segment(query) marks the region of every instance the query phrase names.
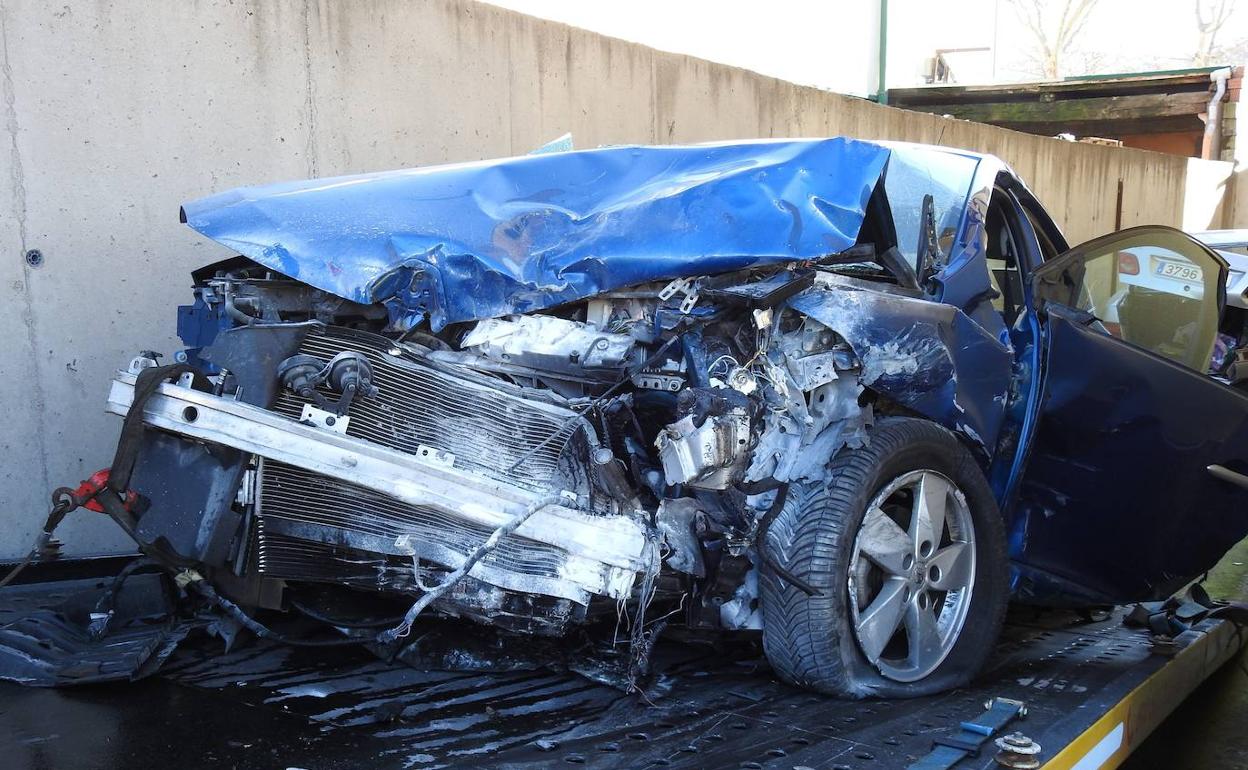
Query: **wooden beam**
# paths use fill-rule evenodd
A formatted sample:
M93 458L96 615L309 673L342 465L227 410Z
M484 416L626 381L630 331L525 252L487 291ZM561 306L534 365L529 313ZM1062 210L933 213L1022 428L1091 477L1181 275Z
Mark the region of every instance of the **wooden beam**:
M1107 138L1117 138L1134 135L1174 133L1190 133L1199 137L1203 132L1203 123L1193 116L1087 122L1083 121L1048 122L1040 121L1024 123L994 123L993 125L1017 131L1044 136L1054 136L1060 133L1071 133L1077 136L1093 136Z
M948 114L962 119L993 124L1042 122L1140 120L1150 118L1198 115L1206 110L1209 96L1203 92L1194 93L1156 94L1061 100L1049 102L1001 102L981 104L950 104L913 106L908 109L939 114Z
M924 104L1023 101L1045 98L1060 99L1071 96L1108 96L1156 93L1209 92L1210 81L1207 73L1179 76L1148 76L1107 80L1069 81L1049 81L1009 85L927 86L889 90L889 103L904 107Z

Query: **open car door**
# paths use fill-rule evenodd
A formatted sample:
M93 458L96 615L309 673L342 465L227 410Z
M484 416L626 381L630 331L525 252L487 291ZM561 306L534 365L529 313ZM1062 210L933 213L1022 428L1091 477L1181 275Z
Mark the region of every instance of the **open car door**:
M1032 291L1042 339L1041 395L1030 411L1027 454L1015 503L1013 555L1023 582L1015 588L1020 597L1044 600L1050 592L1096 604L1163 598L1212 566L1234 544L1248 533L1248 395L1208 375L1225 299L1226 263L1221 257L1182 232L1167 227L1138 227L1098 238L1044 264L1032 274Z

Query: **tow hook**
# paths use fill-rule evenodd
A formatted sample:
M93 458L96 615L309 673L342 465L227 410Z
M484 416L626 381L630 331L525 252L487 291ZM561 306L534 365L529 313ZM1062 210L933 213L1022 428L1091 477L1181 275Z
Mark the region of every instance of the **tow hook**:
M59 493L63 497L67 497L73 504L69 511L79 506L95 512L106 513L104 506L97 498L100 493L108 484L111 469L105 468L94 473L86 480L82 481L78 487L71 491L66 488L60 488L54 492L54 503ZM139 496L132 490L127 490L122 501L123 507L128 511L133 511Z

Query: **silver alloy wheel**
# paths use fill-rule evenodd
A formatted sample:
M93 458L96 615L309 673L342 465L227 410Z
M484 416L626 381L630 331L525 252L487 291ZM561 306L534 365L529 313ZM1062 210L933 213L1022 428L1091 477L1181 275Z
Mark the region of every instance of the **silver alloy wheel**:
M931 674L950 653L961 633L971 602L975 578L974 526L965 496L950 479L932 470L915 470L898 477L884 487L870 503L855 539L848 574L848 593L854 632L861 651L883 676L901 682L917 681Z

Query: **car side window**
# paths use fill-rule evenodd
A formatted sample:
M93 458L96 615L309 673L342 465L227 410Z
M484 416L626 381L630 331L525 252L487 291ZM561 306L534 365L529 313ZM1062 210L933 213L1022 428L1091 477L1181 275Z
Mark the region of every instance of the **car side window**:
M1217 258L1180 233L1146 227L1147 233L1097 239L1087 246L1081 257L1067 265L1057 276L1043 275L1037 291L1043 298L1085 313L1088 326L1203 373L1208 371L1218 331L1221 266Z

